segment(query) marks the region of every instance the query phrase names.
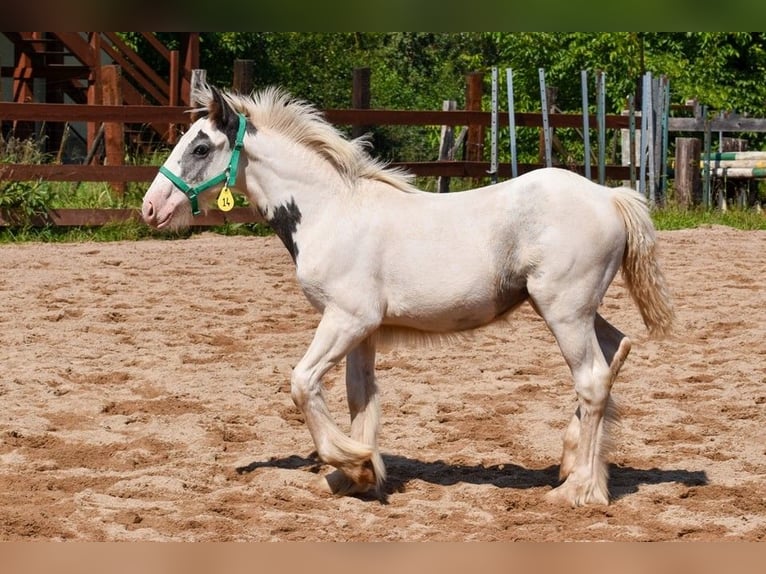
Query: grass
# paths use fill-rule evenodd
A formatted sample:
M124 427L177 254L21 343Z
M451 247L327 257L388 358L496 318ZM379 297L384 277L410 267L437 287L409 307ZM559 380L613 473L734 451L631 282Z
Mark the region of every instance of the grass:
M229 224L207 228L193 228L184 232L177 233L157 232L138 221L120 223L113 223L98 227L76 227L72 228L54 227L34 228L30 227L0 228L0 243L35 241L44 242L82 242L133 241L147 239L180 239L205 231L227 236L264 236L273 233L268 226L261 224ZM697 209L685 210L672 207L652 210L652 218L656 228L663 231L695 228L713 225L721 225L743 230L766 230L766 212L759 213L754 210L729 210L725 211Z
M86 182L78 183L58 182L51 185L52 191L52 201L47 205L51 208L118 208L139 207L147 185L128 183L124 192L121 196L115 193L106 182Z
M164 240L183 239L202 232L210 232L225 236L265 236L273 233L268 226L261 224L228 224L211 227L194 227L181 232L162 232L154 230L142 223L137 221L111 223L98 227L58 227L50 226L39 228L26 227L12 228L0 228L0 244L5 243L30 242L32 241L54 243L132 241L147 239L159 239Z
M740 209L730 209L725 211L717 210L707 210L699 208L686 210L675 207L668 207L653 210L652 217L655 227L659 230L676 230L702 227L712 225L721 225L743 230L766 230L766 212L759 212L753 209L744 210Z

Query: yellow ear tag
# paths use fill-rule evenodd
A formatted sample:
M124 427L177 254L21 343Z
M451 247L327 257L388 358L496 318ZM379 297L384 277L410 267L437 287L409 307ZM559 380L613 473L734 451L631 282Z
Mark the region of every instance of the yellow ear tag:
M233 209L234 205L234 199L229 187L225 185L223 186L217 199L217 204L218 208L222 211L227 212Z

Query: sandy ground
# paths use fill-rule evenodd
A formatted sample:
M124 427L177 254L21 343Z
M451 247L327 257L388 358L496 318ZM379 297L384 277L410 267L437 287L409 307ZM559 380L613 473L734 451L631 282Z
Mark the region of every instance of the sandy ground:
M310 458L314 446L289 393L290 370L306 348L318 319L297 288L290 258L276 238L230 238L206 234L186 240L107 243L0 245L0 540L183 541L271 540L446 541L479 540L763 540L766 536L766 233L714 228L661 233L662 257L679 315L677 335L665 341L650 341L619 277L605 298L602 313L633 338L634 346L613 393L624 409L612 458L610 488L615 498L610 507L560 508L544 503L543 496L556 482L563 430L576 404L569 373L549 332L526 304L506 322L478 331L472 340L431 349L396 349L377 358L383 417L381 444L389 473L387 504L368 498L338 498L323 494L318 485L329 469ZM341 428L348 429L342 367L327 376L328 402Z

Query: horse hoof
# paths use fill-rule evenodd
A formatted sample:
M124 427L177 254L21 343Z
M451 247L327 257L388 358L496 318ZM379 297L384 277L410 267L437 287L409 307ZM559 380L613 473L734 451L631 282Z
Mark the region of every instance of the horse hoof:
M324 479L326 485L331 493L337 496L346 496L365 493L369 491L372 486L372 483L355 482L342 471L338 469L327 475Z
M568 506L575 507L576 505L569 492L563 490L563 484L562 486L555 488L544 495L544 498L546 502L560 506Z
M588 505L609 505L608 495L596 488L588 488L587 485L578 485L568 480L561 485L546 493L544 497L547 502L561 506L565 506L576 507Z

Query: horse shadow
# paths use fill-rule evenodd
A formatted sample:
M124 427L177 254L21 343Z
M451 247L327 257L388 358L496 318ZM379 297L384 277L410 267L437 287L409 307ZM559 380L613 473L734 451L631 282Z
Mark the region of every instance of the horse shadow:
M499 488L522 489L557 486L560 482L558 478L559 465L551 465L544 468L528 468L512 463L492 465L465 465L442 461L426 461L395 455L383 455L387 476L383 496L384 503L388 496L405 490L407 484L415 479L441 486L449 486L461 483L481 485L492 485ZM612 499L617 500L627 495L637 492L640 486L670 483L678 483L687 486L705 486L710 482L705 471L696 470L651 468L644 469L610 464L609 489ZM302 469L318 474L325 465L317 457L315 452L307 456L293 455L281 458L274 457L266 461L258 461L236 468L237 474L247 474L262 468Z

